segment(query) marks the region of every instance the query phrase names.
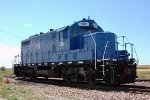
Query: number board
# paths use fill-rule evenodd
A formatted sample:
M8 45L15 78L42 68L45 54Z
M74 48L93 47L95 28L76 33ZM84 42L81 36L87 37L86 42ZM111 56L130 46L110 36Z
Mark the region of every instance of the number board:
M80 22L79 21L78 26L89 26L89 22Z

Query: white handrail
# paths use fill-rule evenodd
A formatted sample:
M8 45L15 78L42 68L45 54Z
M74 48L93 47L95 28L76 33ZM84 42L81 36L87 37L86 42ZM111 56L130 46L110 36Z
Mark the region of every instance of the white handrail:
M21 56L17 55L15 56L14 57L14 64L19 64L19 57Z
M90 31L87 31L91 34L90 35L92 38L94 42L95 48L95 70L97 70L97 59L96 54L97 56L96 51L96 42L93 36ZM95 37L96 37L96 36L95 35Z
M125 36L120 36L117 38L123 37L123 44L125 43L125 45L123 45L121 46L125 46L125 51L126 49L126 44L127 44L130 44L131 46L131 51L132 55L131 53L131 58L133 58L133 50L134 50L136 57L136 61L137 65L139 61L138 57L134 44L130 43L127 37ZM126 38L127 42L128 43L126 43L124 42L124 38Z
M106 43L103 55L103 66L102 64L103 70L103 75L105 75L104 70L105 72L105 67L104 69L105 65L104 63L106 50L107 49L109 41L106 42L108 43Z
M136 50L134 45L133 44L133 48L136 55L136 58L137 60L136 61L138 66L139 60Z

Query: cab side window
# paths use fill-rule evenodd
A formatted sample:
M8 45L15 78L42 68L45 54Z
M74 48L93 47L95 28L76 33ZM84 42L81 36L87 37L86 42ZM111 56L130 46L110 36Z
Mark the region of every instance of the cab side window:
M56 33L54 32L55 33L51 33L52 40L53 39L57 38L56 37Z
M67 31L60 31L59 34L59 40L61 41L65 39L67 39Z
M63 33L63 39L67 39L67 30L64 30Z
M77 36L77 30L74 28L72 28L72 33L71 31L72 35L71 36L72 38Z
M59 32L59 41L62 41L63 39L63 32L61 32L63 31Z

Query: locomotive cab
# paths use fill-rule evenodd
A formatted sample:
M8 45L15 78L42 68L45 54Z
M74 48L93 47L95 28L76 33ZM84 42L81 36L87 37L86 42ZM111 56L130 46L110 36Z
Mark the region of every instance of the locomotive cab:
M87 32L91 31L89 32L104 32L103 29L99 26L97 24L94 20L88 19L83 18L83 20L77 22L70 26L70 48L71 50L82 49L84 48L84 40L83 35L88 34L90 34Z

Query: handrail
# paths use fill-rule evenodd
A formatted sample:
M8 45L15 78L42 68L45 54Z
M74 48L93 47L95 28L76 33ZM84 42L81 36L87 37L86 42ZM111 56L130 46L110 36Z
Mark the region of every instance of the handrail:
M93 36L90 31L87 31L91 34L90 35L92 38L94 42L95 48L95 70L97 70L97 59L96 54L97 56L96 52L97 54L96 50L96 46L97 48L96 42Z
M106 43L103 55L103 66L102 64L103 70L103 75L105 75L104 70L105 72L105 67L104 69L105 65L104 63L106 62L104 62L105 58L106 48L107 50L108 44L110 41L106 41L108 42Z
M124 41L125 36L118 36L120 37L116 37L118 38L122 37L123 39L123 44L120 46L123 46L123 51L125 48L125 39Z
M136 59L137 66L139 61L138 57L134 44L133 47L136 57L137 61Z
M19 64L19 57L21 56L17 55L15 56L14 57L14 64Z
M125 43L125 49L126 51L127 44L129 44L131 47L131 58L133 58L133 44L132 43Z
M123 37L123 43L122 47L123 45L123 49L125 45L125 51L126 49L126 44L129 44L131 45L131 56L133 59L133 50L134 50L136 57L136 61L137 65L139 61L138 57L134 44L130 43L127 37L125 36L120 36L117 38ZM126 43L124 41L124 37L127 41L127 43ZM125 44L124 46L124 42Z
M132 45L133 47L134 53L135 51L137 65L138 65L139 60L138 57L134 44ZM125 37L128 42L130 43L127 37Z

